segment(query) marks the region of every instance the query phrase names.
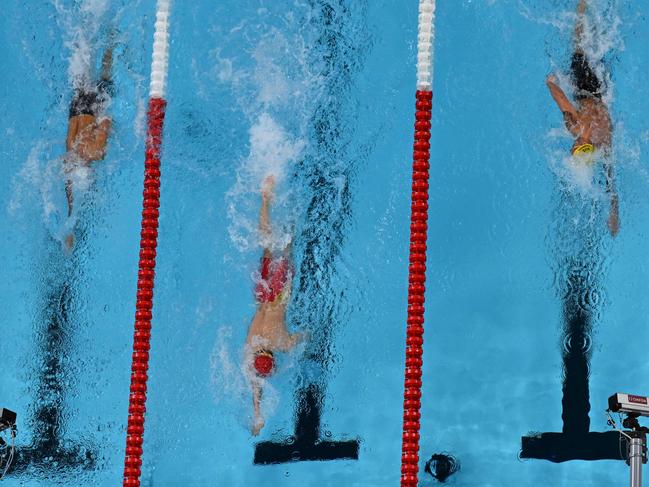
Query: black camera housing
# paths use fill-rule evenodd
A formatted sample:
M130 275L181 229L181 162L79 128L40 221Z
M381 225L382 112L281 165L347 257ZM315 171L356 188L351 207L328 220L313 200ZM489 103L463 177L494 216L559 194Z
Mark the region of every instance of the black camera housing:
M4 408L0 408L0 431L8 428L12 428L16 425L17 414L9 409Z

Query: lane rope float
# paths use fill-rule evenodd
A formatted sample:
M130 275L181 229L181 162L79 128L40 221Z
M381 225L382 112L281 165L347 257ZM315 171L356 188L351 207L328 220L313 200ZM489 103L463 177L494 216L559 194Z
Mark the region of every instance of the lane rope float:
M142 463L144 426L146 407L148 371L152 315L160 198L160 155L166 106L165 93L168 68L169 34L169 20L171 0L157 0L149 101L147 135L145 147L145 159L143 203L134 331L134 335L125 458L123 481L123 487L139 487Z
M430 140L432 101L433 55L435 0L419 0L416 106L413 157L409 268L408 309L406 341L405 378L401 474L401 487L418 487L421 394L423 355L424 311L425 298L429 175L430 161Z

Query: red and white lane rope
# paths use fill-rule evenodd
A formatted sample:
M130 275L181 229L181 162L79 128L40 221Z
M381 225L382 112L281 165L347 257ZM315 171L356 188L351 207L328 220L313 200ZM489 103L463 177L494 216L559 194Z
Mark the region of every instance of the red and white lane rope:
M165 93L168 65L170 0L157 0L157 6L148 115L148 125L145 154L144 188L136 306L129 406L123 487L139 487L141 473L147 386L152 314L160 197L160 149L162 141L163 127L166 106Z
M418 482L419 444L423 351L424 313L425 294L429 177L431 113L432 107L432 75L435 4L435 0L419 0L419 11L416 110L413 163L409 271L408 306L405 376L404 409L402 445L401 487L417 487Z

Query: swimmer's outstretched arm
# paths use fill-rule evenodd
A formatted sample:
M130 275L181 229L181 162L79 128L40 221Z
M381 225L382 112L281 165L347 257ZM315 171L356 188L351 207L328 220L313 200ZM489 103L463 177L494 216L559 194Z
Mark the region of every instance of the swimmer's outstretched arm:
M102 60L101 80L102 79L106 81L111 81L112 64L113 56L113 47L111 46L105 50Z
M554 100L561 111L565 113L567 112L576 115L578 114L577 110L560 87L557 79L555 75L551 74L546 79L546 84Z
M270 221L270 203L272 202L274 185L276 184L273 176L267 176L262 184L261 193L262 201L259 219L259 230L262 241L268 241L272 234L272 229Z
M546 84L555 102L563 114L566 126L571 133L575 134L577 129L579 114L577 110L560 87L559 87L557 78L553 75L549 75L546 80Z
M69 119L68 125L68 129L66 139L66 151L69 152L73 149L75 139L78 133L78 117L73 117Z
M574 35L575 51L579 53L583 53L583 40L584 20L587 4L586 0L579 0L577 8L577 18Z

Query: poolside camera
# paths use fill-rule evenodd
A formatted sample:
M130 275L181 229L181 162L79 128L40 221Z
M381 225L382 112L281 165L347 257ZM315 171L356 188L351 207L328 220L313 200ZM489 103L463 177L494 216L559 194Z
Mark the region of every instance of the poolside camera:
M609 409L613 412L618 412L625 413L636 416L645 416L649 417L649 397L621 393L617 393L608 398Z
M7 429L10 440L10 444L0 435L0 480L2 480L6 475L13 461L15 453L15 442L17 430L16 427L16 413L5 408L0 408L0 434Z
M0 408L0 432L6 429L13 428L16 422L17 414L14 412L5 408Z
M12 411L5 408L0 408L0 432L6 430L10 430L11 437L15 438L16 430L16 421L17 417L16 413ZM3 447L6 443L4 439L0 435L0 447ZM0 473L0 479L2 478L1 471Z
M620 433L620 445L625 439L627 447L626 463L630 466L631 482L631 487L642 487L642 465L647 462L647 434L649 434L649 428L640 425L638 419L640 416L649 417L649 397L622 393L617 393L609 397L608 404L609 408L607 412L608 420L608 424ZM627 416L623 419L622 424L626 431L620 430L611 416L610 412L624 413Z

